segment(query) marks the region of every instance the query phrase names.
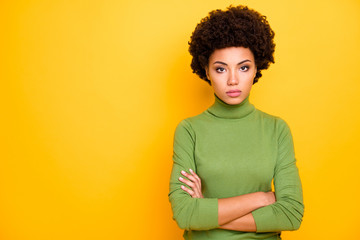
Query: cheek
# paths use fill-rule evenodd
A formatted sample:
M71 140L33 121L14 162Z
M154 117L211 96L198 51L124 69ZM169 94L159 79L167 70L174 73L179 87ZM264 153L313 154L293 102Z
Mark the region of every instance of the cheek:
M251 79L247 82L245 88L248 90L246 91L250 91L253 85L253 78Z
M222 91L224 89L224 85L219 82L213 82L213 90L216 92Z
M219 86L219 85L221 81L217 78L213 78L215 77L211 76L211 81L213 86L216 87L214 86Z

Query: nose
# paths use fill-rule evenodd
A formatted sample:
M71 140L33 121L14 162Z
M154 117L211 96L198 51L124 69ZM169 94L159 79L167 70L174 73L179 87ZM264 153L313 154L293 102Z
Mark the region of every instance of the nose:
M239 77L235 70L234 70L230 71L230 72L228 80L228 85L237 85L239 83L239 79L238 79Z

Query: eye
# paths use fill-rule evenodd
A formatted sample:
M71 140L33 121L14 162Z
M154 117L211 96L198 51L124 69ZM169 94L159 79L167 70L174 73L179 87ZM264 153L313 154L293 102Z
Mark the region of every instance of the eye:
M242 66L241 65L240 70L244 72L248 70L250 68L247 66Z
M221 67L217 67L219 68L216 68L216 72L220 73L225 72L225 68Z

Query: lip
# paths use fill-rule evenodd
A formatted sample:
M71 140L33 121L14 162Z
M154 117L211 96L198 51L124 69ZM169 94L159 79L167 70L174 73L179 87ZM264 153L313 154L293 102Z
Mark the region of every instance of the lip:
M225 93L227 94L227 95L231 97L237 97L241 95L241 91L239 90L231 90Z
M240 92L242 91L240 90L231 90L227 92L226 93Z

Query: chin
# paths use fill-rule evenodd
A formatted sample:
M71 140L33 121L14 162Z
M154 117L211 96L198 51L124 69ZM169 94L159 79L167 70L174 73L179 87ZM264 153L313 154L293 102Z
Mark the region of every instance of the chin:
M226 101L226 103L233 105L239 104L244 100L241 98L233 98L229 97Z

